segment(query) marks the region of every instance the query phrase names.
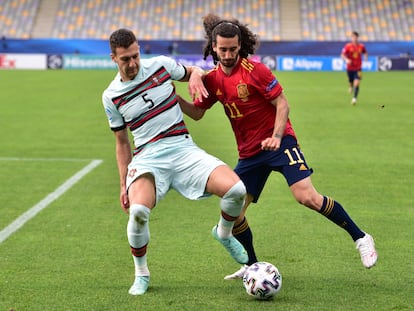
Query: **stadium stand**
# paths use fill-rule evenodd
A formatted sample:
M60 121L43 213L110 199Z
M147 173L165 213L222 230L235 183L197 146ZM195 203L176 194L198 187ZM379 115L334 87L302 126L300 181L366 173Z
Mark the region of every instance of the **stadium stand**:
M0 0L0 36L12 38L106 39L111 32L120 27L133 28L141 40L203 40L202 17L211 11L226 18L235 17L247 24L264 41L294 40L339 41L349 40L349 35L352 30L360 31L362 41L414 41L414 0L242 0L217 0L213 1L195 0Z
M90 0L86 1L80 0L60 0L60 4L56 15L55 26L52 33L52 37L61 38L71 38L88 39L92 38L107 39L109 33L118 28L123 27L135 29L139 32L139 36L144 39L171 39L180 35L180 27L178 9L183 1L143 0Z
M279 17L279 0L258 0L254 1L248 0L220 0L216 1L188 0L90 0L86 1L78 0L60 0L59 6L53 30L52 37L63 38L107 38L109 33L120 27L125 27L137 30L138 37L145 40L167 39L172 40L203 40L202 17L208 13L213 12L221 16L229 18L233 16L237 16L242 21L250 25L264 40L280 40Z
M414 40L414 0L367 0L363 1L343 0L301 0L300 8L301 12L301 20L302 40L334 41L349 40L351 30L355 30L361 33L360 39L364 41L385 41L394 40L407 41Z
M4 0L0 0L0 35L3 37L8 37L21 38L26 39L31 37L31 33L39 6L40 0L14 0L10 1Z
M227 1L229 0L207 1L203 1L183 0L182 13L182 33L181 37L185 40L198 40L203 39L204 34L201 22L203 16L211 12L225 18L230 18L235 17L244 23L248 24L261 39L266 40L280 40L279 9L279 0L259 0L255 1L247 0Z

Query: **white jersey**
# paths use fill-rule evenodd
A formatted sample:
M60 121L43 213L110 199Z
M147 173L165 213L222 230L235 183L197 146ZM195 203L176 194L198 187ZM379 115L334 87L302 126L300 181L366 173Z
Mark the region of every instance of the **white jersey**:
M185 77L186 71L185 67L169 57L161 56L140 60L140 67L137 75L133 80L122 82L119 72L103 93L102 98L103 103L108 119L110 128L115 131L129 127L133 136L135 148L134 154L138 153L149 143L154 142L164 137L174 136L188 133L188 132L183 120L183 115L176 98L175 91L171 80L180 80Z

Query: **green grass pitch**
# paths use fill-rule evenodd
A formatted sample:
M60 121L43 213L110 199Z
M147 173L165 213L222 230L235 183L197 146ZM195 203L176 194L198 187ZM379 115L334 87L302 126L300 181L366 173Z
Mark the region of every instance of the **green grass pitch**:
M354 108L350 103L345 73L293 72L276 73L290 102L290 117L308 162L314 170L313 181L318 191L338 200L361 228L371 233L375 237L379 256L377 266L370 270L363 268L353 242L347 233L320 216L295 202L283 178L275 172L270 178L258 203L250 207L247 215L252 229L257 253L260 259L274 263L283 275L283 289L273 301L255 301L245 294L241 281L224 281L223 276L239 267L211 236L210 231L219 218L219 200L215 198L198 201L189 201L171 191L152 213L150 221L151 238L148 254L151 282L149 291L143 296L133 297L126 293L133 280L133 267L126 236L127 215L118 207L119 184L115 158L114 138L108 126L101 102L101 94L116 72L108 71L5 71L0 71L0 128L0 231L55 190L95 158L104 161L0 244L0 311L79 310L318 310L411 310L414 304L414 197L413 193L414 151L414 93L412 72L364 72L358 104ZM204 149L234 166L237 156L233 135L220 105L216 105L200 122L185 119L195 141ZM186 84L176 83L178 91L186 95Z

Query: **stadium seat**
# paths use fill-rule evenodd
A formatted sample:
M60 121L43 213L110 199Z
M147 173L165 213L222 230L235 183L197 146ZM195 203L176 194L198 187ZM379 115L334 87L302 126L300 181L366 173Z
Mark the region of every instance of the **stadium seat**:
M31 31L33 27L40 0L21 0L19 1L2 1L0 8L0 35L11 38L21 38L26 39L31 37Z
M135 30L139 38L147 40L204 40L204 34L202 23L202 17L211 12L226 18L234 17L247 24L263 41L277 41L281 39L281 17L285 16L281 10L281 2L290 0L219 0L213 1L193 0L58 0L58 9L55 15L51 36L55 38L104 39L116 28L125 27ZM325 40L340 41L349 40L349 35L352 30L360 31L362 41L414 40L414 0L363 0L359 1L349 0L297 0L299 5L299 18L296 22L303 40ZM11 0L0 2L0 35L5 37L30 38L42 0Z
M338 41L349 40L349 35L352 30L356 30L360 32L361 36L361 40L385 41L390 40L414 40L414 33L411 28L414 24L414 0L408 0L387 1L379 0L354 1L346 0L316 0L312 1L304 0L300 0L300 6L302 22L302 35L304 40L329 40Z
M74 0L60 0L59 8L52 37L71 38L97 38L107 37L112 30L114 25L135 29L139 38L150 40L164 39L169 40L202 40L204 36L201 18L211 11L225 18L236 17L243 22L249 25L253 31L259 35L263 40L280 40L279 13L279 0L260 0L256 1L244 0L237 0L233 1L223 0L214 1L188 0L94 0L87 1Z

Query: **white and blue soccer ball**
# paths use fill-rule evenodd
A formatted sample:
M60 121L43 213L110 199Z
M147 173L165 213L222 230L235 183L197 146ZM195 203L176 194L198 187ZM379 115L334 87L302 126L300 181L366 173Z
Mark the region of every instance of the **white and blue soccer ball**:
M249 266L243 278L243 284L246 290L247 294L252 295L255 299L264 300L271 299L280 291L282 284L282 276L276 266L270 263L266 262L257 262Z

